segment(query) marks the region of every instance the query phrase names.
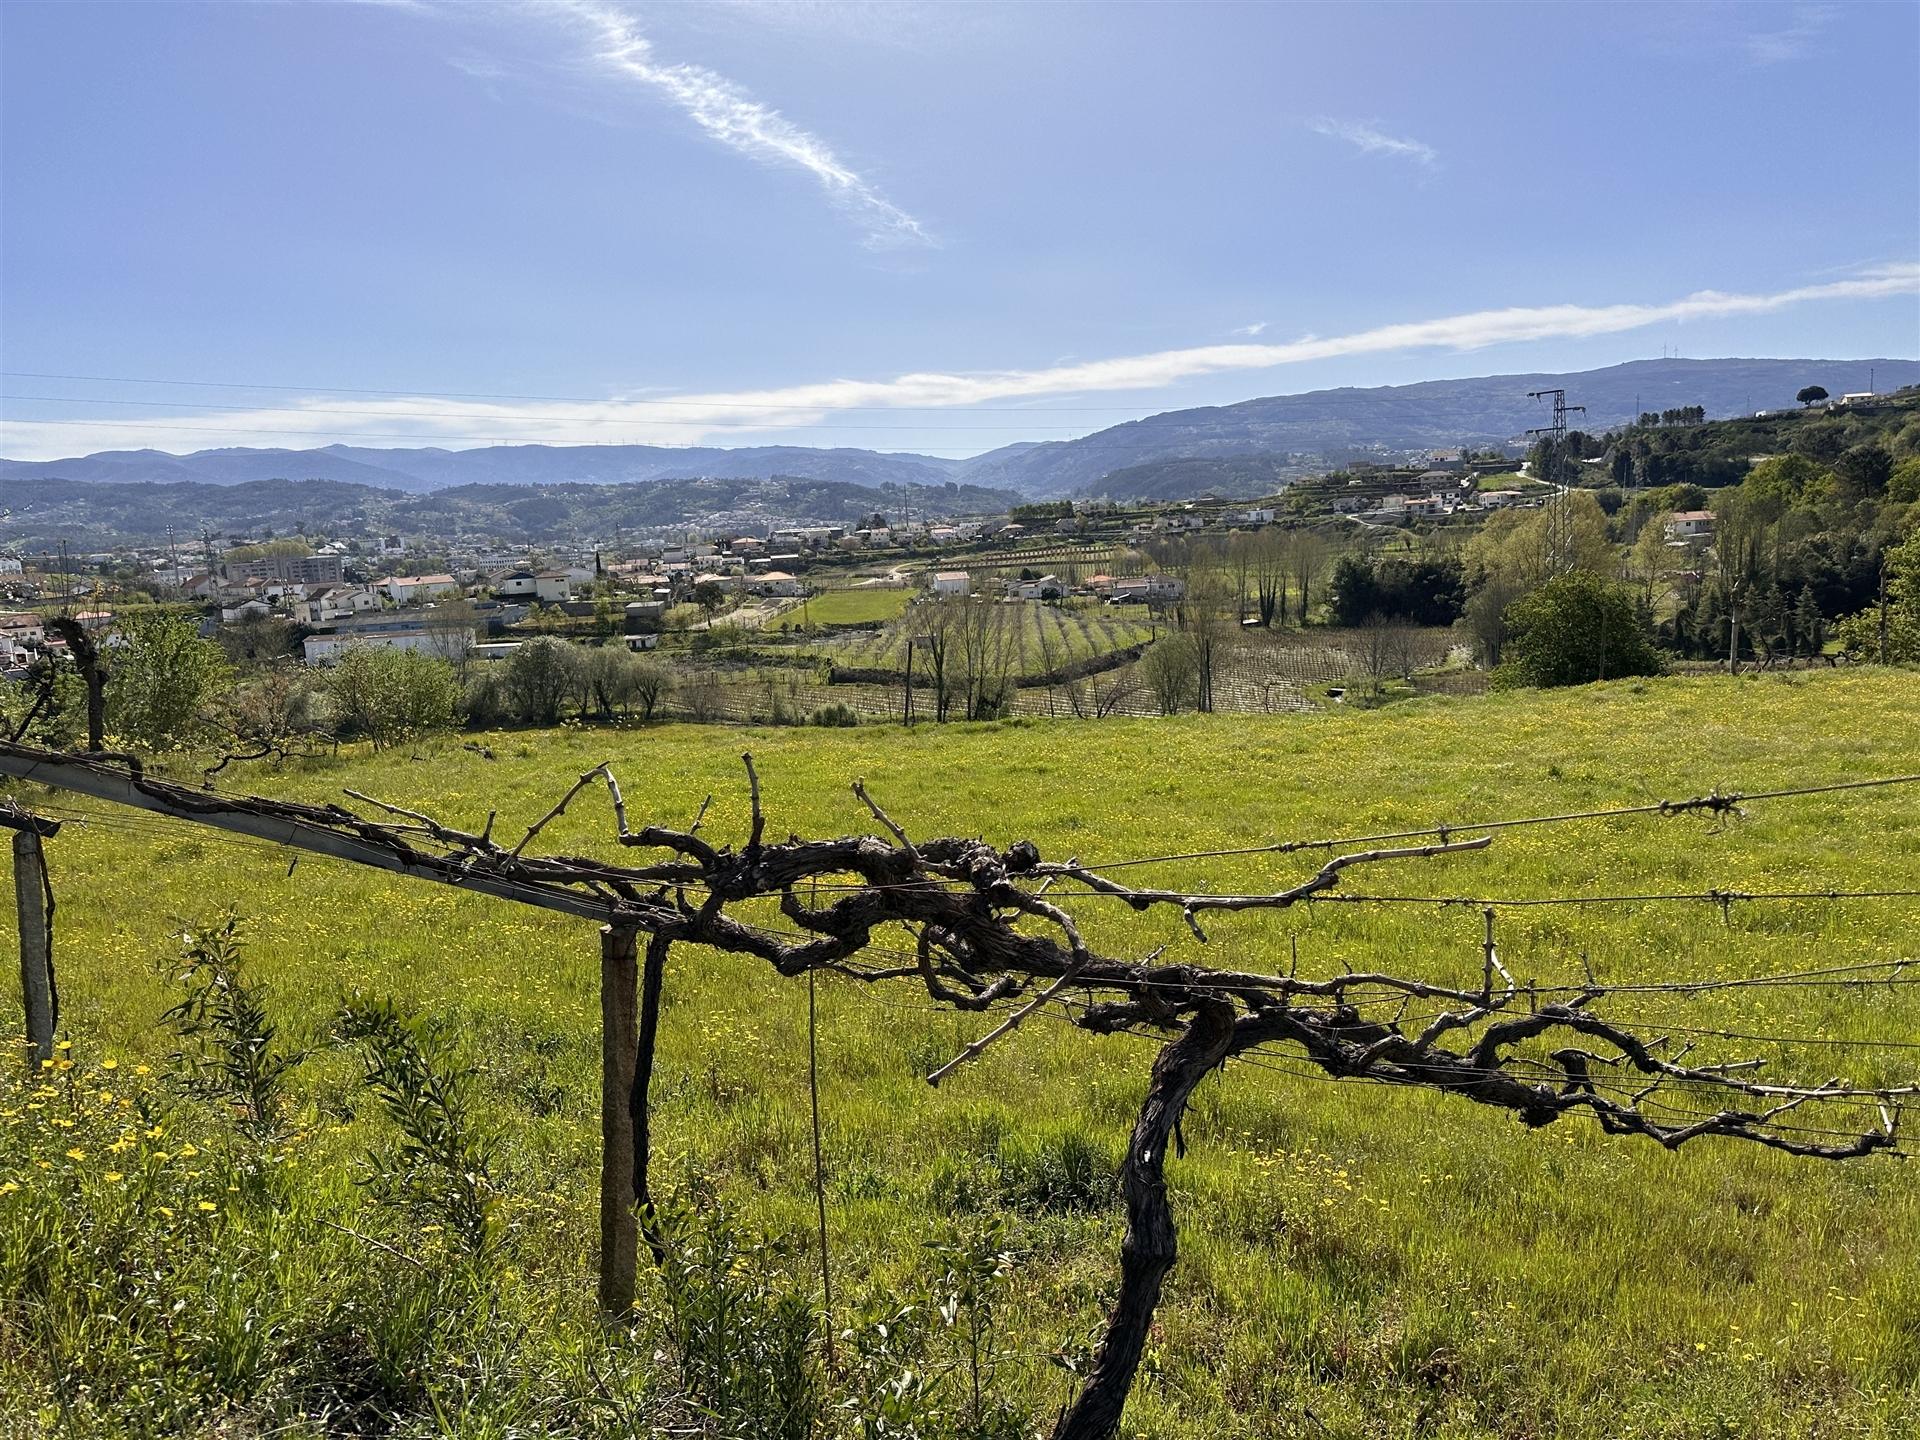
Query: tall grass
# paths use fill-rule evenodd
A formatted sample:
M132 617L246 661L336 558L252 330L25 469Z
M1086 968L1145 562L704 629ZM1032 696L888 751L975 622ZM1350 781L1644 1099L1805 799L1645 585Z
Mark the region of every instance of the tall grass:
M318 860L189 828L48 798L72 823L50 843L67 1067L0 1083L0 1428L103 1434L209 1431L218 1415L297 1433L622 1433L672 1421L728 1434L720 1382L695 1378L669 1277L654 1276L632 1335L605 1333L591 1313L598 1128L597 941L585 924ZM1234 1066L1197 1097L1171 1174L1184 1242L1129 1420L1142 1436L1897 1436L1920 1430L1920 1191L1899 1161L1818 1164L1720 1143L1670 1154L1567 1122L1533 1133L1456 1100L1313 1080L1276 1061ZM1920 770L1920 679L1865 674L1634 682L1560 694L1417 700L1383 713L848 730L562 732L490 738L494 761L450 743L249 771L234 784L319 801L350 787L515 837L584 767L611 757L636 815L684 823L711 792L704 834L745 834L740 748L753 749L774 826L811 835L869 828L845 784L857 774L915 836L981 833L1089 861ZM822 1075L836 1315L814 1315L803 992L752 962L677 950L669 969L656 1088L662 1187L731 1227L719 1236L763 1295L703 1299L765 1313L763 1353L803 1356L820 1433L904 1434L887 1404L951 1416L939 1424L1040 1426L1068 1394L1111 1291L1120 1226L1110 1180L1153 1050L1036 1019L934 1092L920 1078L979 1033L980 1018L936 1012L913 990L821 981ZM1369 873L1365 888L1432 895L1920 887L1920 803L1892 790L1753 806L1744 820L1626 819L1502 835L1488 852ZM1523 980L1726 977L1912 954L1920 903L1805 903L1510 910L1499 919L1502 956ZM497 1138L485 1168L500 1258L476 1280L456 1231L354 1182L402 1133L338 1028L342 995L388 995L462 1078L473 1133ZM1093 944L1225 965L1375 966L1477 980L1477 916L1467 911L1330 905L1217 923L1209 947L1157 920L1091 901L1078 906ZM231 910L244 918L245 972L278 1029L266 1052L304 1055L284 1079L283 1135L263 1149L238 1131L235 1102L161 1082L183 1042L155 1021L181 998L176 934ZM1920 1005L1896 988L1746 992L1616 1002L1613 1013L1642 1023L1832 1040L1920 1043ZM992 1283L990 1395L970 1409L968 1325L942 1316L951 1217L1002 1224L1014 1263ZM1767 1051L1777 1072L1888 1083L1920 1071L1920 1052L1811 1043ZM1298 859L1190 861L1163 876L1192 887L1276 886L1305 873ZM612 856L609 818L577 804L538 843ZM276 1173L276 1189L242 1183L243 1148ZM1732 1059L1744 1047L1707 1040L1697 1058Z

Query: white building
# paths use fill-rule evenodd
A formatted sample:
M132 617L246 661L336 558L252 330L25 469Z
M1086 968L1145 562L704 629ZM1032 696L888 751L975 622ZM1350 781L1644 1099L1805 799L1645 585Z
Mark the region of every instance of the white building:
M749 591L762 595L778 597L797 597L803 593L803 587L798 577L783 571L769 571L753 578L748 585Z
M971 592L970 574L966 572L950 572L937 572L933 578L933 592L935 596L968 596Z
M496 595L504 597L535 595L536 591L536 572L522 567L494 575L490 585Z
M396 604L407 604L458 591L458 584L450 574L432 574L434 575L392 576L379 582L380 589Z
M1186 583L1178 577L1161 574L1117 578L1112 583L1109 596L1110 603L1142 603L1178 600L1185 595Z
M1009 598L1021 600L1038 601L1058 600L1064 597L1066 586L1055 576L1050 574L1033 580L1015 580L1007 583L1007 593Z
M444 648L445 640L424 630L376 630L372 631L341 631L308 636L303 643L304 657L308 664L325 665L336 663L343 652L355 646L394 648L438 654Z
M324 588L306 597L297 610L298 617L309 624L322 624L377 609L380 603L379 596L368 587L343 585Z
M1664 524L1664 531L1668 541L1683 541L1708 538L1713 534L1715 516L1712 511L1680 511L1671 515Z
M44 621L37 613L24 612L0 614L0 640L17 647L37 648L45 642Z

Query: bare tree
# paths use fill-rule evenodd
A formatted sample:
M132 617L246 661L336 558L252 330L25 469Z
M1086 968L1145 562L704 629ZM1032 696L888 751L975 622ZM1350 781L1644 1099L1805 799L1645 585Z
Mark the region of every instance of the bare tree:
M1327 544L1311 530L1301 529L1291 532L1288 543L1288 559L1296 608L1296 623L1304 628L1309 615L1313 587L1330 561Z
M1268 528L1254 536L1253 562L1258 619L1263 627L1271 629L1276 619L1285 621L1287 596L1286 557L1280 533Z
M965 596L949 595L914 605L911 613L909 633L923 660L934 691L936 722L946 722L952 700L950 666L956 633L962 625L969 601Z
M1370 692L1377 695L1382 690L1384 681L1393 671L1396 648L1395 629L1398 622L1376 611L1364 621L1357 631L1358 649L1357 657L1362 672L1369 682Z
M1019 611L1013 605L973 598L961 612L957 630L965 718L976 720L997 717L1008 698L1014 641L1020 630Z
M657 709L674 688L672 671L662 662L651 657L634 656L631 668L633 699L641 706L643 719L651 722Z
M1196 694L1199 668L1191 637L1185 634L1172 634L1151 646L1137 663L1162 715L1171 715L1193 701Z
M472 603L463 596L435 602L423 610L419 621L427 636L429 652L453 665L456 675L464 677L479 627L479 621Z
M1196 558L1187 575L1187 589L1177 609L1181 631L1189 641L1195 668L1195 698L1197 708L1204 712L1213 711L1216 672L1223 645L1235 623L1228 618L1232 600L1231 575L1208 555Z

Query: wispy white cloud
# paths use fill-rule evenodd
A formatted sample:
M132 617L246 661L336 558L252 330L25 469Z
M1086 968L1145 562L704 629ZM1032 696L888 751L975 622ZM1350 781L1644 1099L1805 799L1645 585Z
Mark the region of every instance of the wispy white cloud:
M1837 7L1829 5L1800 5L1792 8L1790 23L1781 28L1751 32L1742 37L1741 43L1750 61L1757 65L1775 65L1795 60L1809 52L1815 39L1831 25L1838 15Z
M1267 328L1268 322L1260 321L1236 328L1229 333L1237 336L1250 337L1257 337Z
M922 223L886 198L875 185L842 160L824 140L804 130L715 71L695 64L663 62L630 14L602 0L553 0L541 8L573 20L585 33L594 58L613 71L665 96L713 140L761 162L798 168L810 176L835 203L857 219L866 231L867 243L874 246L928 245L933 239Z
M1365 154L1411 160L1426 168L1434 168L1439 162L1439 155L1432 147L1418 140L1393 136L1383 132L1372 124L1323 116L1308 121L1308 127L1317 133L1349 143Z
M1021 370L969 373L917 372L881 380L840 379L769 389L592 402L470 402L431 397L302 400L280 408L167 414L95 427L10 420L0 430L0 452L15 458L40 458L145 445L175 451L229 444L310 446L336 439L366 437L365 442L470 445L492 442L687 444L800 431L847 411L952 408L1088 394L1154 390L1220 372L1256 371L1333 358L1425 350L1471 350L1508 343L1590 338L1670 323L1757 316L1807 304L1920 295L1920 264L1897 264L1844 279L1758 295L1703 291L1665 303L1508 307L1278 343L1219 344Z
M505 66L486 56L466 54L448 56L446 64L477 81L494 81L506 78L509 72Z

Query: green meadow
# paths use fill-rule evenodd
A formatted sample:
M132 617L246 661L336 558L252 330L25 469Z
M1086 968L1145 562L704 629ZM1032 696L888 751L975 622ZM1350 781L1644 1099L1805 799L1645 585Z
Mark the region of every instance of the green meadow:
M690 1390L665 1287L649 1278L634 1325L605 1329L593 1313L599 1125L598 946L590 924L79 800L17 785L14 798L69 822L47 847L56 897L62 1062L0 1082L0 1434L749 1434ZM1893 1437L1920 1433L1920 1181L1899 1158L1824 1163L1715 1139L1669 1151L1570 1119L1537 1131L1460 1100L1327 1080L1278 1050L1206 1082L1169 1170L1183 1241L1126 1423L1138 1437ZM688 823L710 795L702 834L738 842L749 818L741 750L753 752L774 836L856 833L874 825L848 787L858 777L914 838L964 833L1094 862L1920 772L1920 676L1882 671L1654 680L1310 714L815 730L675 726L501 733L222 772L221 788L332 802L348 787L514 838L592 764L613 763L634 822ZM1040 1015L934 1090L922 1078L994 1021L937 1009L916 983L820 978L816 1000L836 1353L819 1357L822 1436L1042 1433L1072 1390L1115 1283L1121 1220L1112 1174L1155 1050ZM805 985L749 960L676 949L669 964L656 1083L656 1187L730 1227L729 1283L818 1298ZM1485 852L1349 870L1341 891L1433 897L1920 888L1920 785L1753 803L1742 818L1638 816L1501 832ZM1499 952L1516 977L1540 986L1748 976L1916 956L1920 899L1517 907L1496 912ZM505 1236L497 1267L450 1297L448 1237L362 1182L396 1140L335 1031L345 997L391 997L467 1078ZM1482 919L1475 908L1334 903L1211 918L1204 946L1179 921L1088 898L1070 902L1096 948L1249 969L1374 969L1477 982ZM1700 1062L1766 1056L1769 1076L1889 1084L1920 1075L1920 998L1900 984L1614 997L1600 1011L1650 1034L1728 1031L1797 1043L1698 1036ZM287 1052L288 1120L262 1160L219 1102L169 1083L183 1039L158 1019L180 996L180 934L231 915ZM1008 1257L955 1324L932 1314L923 1376L959 1418L913 1429L878 1419L876 1323L939 1289L956 1247L986 1236ZM1173 862L1131 876L1192 889L1279 889L1313 873L1312 854ZM535 842L558 852L623 856L596 788ZM0 1001L18 1027L19 995L8 961ZM983 1358L988 1407L971 1405L971 1368Z

